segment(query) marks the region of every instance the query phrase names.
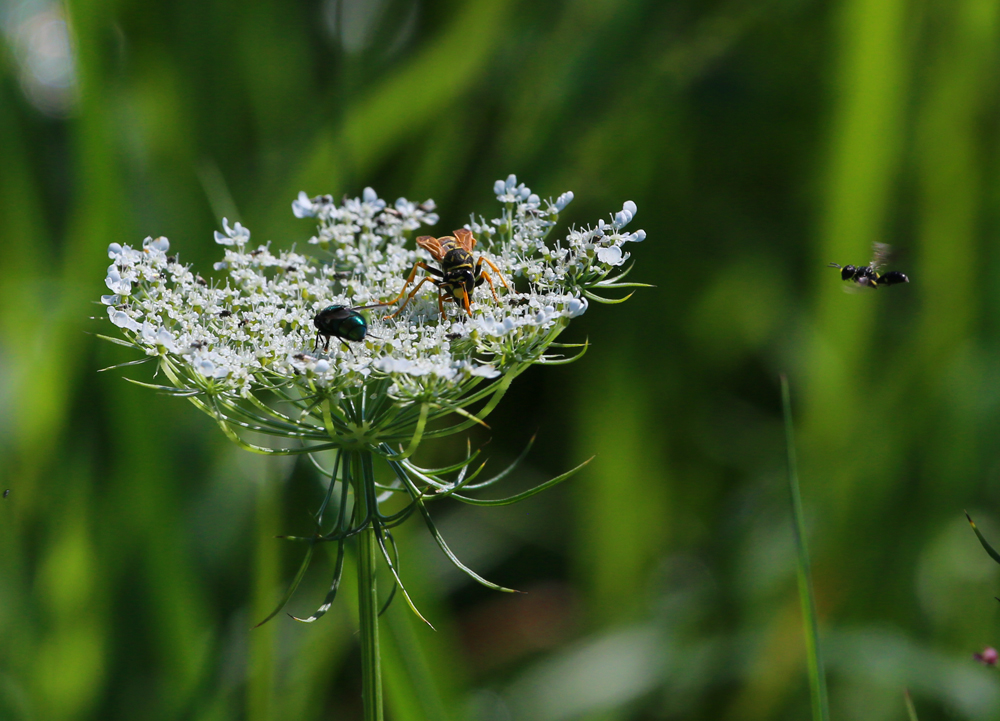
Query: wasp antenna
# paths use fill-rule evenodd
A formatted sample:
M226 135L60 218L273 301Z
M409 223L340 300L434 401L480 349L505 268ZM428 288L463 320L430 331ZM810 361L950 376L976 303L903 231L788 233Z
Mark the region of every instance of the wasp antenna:
M836 263L830 262L827 267L832 267L840 269L844 266L842 266Z

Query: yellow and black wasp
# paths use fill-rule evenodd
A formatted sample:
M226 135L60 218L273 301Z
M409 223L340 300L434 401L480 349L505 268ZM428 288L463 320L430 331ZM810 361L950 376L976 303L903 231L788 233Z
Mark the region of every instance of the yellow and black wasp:
M860 286L875 289L881 286L887 286L909 282L908 275L898 271L884 271L891 249L889 245L875 242L873 246L873 258L867 266L840 265L835 263L830 263L828 267L840 268L842 280L851 281Z
M430 282L438 288L438 306L443 319L445 315L443 301L446 296L464 308L466 312L471 314L471 293L485 281L489 286L495 300L499 302L494 284L487 269L482 268L484 263L495 273L509 292L513 291L495 264L482 255L476 260L472 253L476 240L471 231L464 229L453 230L454 235L437 238L430 236L421 236L416 239L417 245L429 251L434 259L441 265L440 270L421 261L415 264L399 295L386 304L390 305L407 296L397 311L386 318L391 318L399 314L425 282ZM420 267L430 274L423 277L412 291L406 296L407 288L413 282Z

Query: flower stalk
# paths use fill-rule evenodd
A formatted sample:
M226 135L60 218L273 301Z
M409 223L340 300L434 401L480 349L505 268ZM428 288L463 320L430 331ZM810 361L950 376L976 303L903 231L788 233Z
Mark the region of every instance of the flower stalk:
M376 537L376 526L368 523L358 539L357 571L362 672L362 692L365 721L383 721L383 706L378 622L379 612L376 578L378 543ZM355 525L360 525L370 512L370 504L374 503L369 491L374 489L372 454L368 451L361 451L354 454L354 462L361 466L362 472L356 474L355 497L358 501L355 510Z

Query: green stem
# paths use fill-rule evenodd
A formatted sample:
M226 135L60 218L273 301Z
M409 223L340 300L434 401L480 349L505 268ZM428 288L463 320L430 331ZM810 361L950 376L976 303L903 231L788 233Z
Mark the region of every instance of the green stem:
M798 582L800 599L803 615L814 721L829 721L829 709L825 673L820 647L816 606L812 583L810 562L806 543L800 492L799 488L789 387L787 377L781 375L781 386L788 459L789 485L793 517L793 530L797 552Z
M378 551L375 526L371 524L359 535L357 568L358 572L359 612L361 653L362 663L362 692L365 721L383 721L383 708L378 623L379 609L376 586L376 555ZM355 498L355 523L359 523L369 516L369 505L375 502L373 497L374 479L371 451L363 451L351 455L351 462L356 465L353 473Z

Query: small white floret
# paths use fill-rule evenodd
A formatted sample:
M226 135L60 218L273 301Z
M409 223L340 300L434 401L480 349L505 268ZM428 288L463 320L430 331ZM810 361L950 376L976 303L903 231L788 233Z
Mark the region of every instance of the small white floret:
M597 259L603 263L612 266L619 266L623 264L627 256L623 253L620 247L616 246L612 246L604 248L599 248L596 253Z
M117 326L131 331L136 332L140 329L140 325L127 314L123 311L112 308L109 307L109 317L112 323Z
M554 205L557 211L560 212L572 202L574 198L574 193L571 191L566 191L557 198Z
M574 318L583 315L586 311L588 307L588 302L586 298L572 298L567 304L566 313L567 317Z
M314 217L316 213L316 207L308 196L304 191L300 191L297 199L292 202L292 210L295 217L299 218Z

